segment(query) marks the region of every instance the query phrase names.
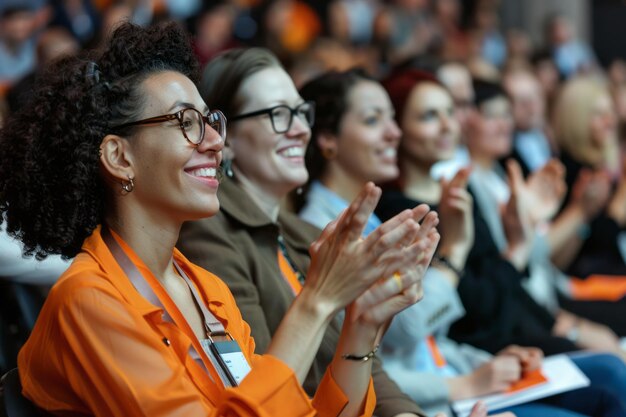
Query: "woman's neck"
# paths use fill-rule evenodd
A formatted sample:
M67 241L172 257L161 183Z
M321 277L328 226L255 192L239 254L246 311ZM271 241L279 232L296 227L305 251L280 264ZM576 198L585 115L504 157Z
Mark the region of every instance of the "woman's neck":
M403 193L408 197L414 200L431 204L437 204L441 196L441 187L439 182L430 176L431 164L417 164L416 162L403 159L400 162L402 168L403 178Z
M153 212L137 209L131 202L120 201L115 211L106 216L105 224L118 234L124 241L139 257L150 270L159 280L163 280L172 270L172 253L179 236L182 221L174 221L170 218L165 220L163 216L155 216Z
M492 170L496 162L494 159L487 156L478 154L469 149L469 152L472 165L478 167L483 170Z
M233 166L233 170L235 171L237 181L245 191L266 216L274 222L277 222L278 217L280 210L280 198L275 196L275 195L267 190L263 190L252 181L251 181Z
M326 170L320 178L320 182L326 187L346 201L351 202L359 193L365 184L367 182L355 178L341 168L333 164L329 164Z

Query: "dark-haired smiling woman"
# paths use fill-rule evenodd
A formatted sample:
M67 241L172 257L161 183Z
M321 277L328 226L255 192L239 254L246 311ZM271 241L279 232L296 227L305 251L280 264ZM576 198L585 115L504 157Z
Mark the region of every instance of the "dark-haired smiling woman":
M218 110L209 110L194 85L197 67L186 36L174 23L145 29L125 23L116 30L104 49L88 57L67 58L51 67L43 77L29 106L8 120L0 135L0 210L9 234L20 238L29 254L75 256L75 260L50 293L32 333L17 359L24 395L54 415L115 416L350 416L371 415L375 400L367 370L375 333L356 338L361 345L345 344L346 349L331 366L312 401L300 385L309 368L328 323L337 312L352 303L357 319L388 309L387 303L403 290L394 279L378 283L379 279L412 265L421 248L409 245L418 235L419 225L409 216L400 217L382 227L376 238L360 241L361 231L381 192L370 184L343 215L311 247L312 265L307 283L280 325L264 356L254 354L255 344L228 288L219 278L192 264L174 248L183 221L212 216L218 211L218 173L224 141L226 120ZM369 345L368 350L347 350Z

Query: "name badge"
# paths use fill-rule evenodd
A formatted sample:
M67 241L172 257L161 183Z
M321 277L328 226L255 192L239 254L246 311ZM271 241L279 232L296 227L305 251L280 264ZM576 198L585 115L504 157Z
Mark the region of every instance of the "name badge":
M221 376L225 377L228 381L230 386L238 386L245 377L251 370L250 366L240 348L238 344L235 340L225 341L217 341L212 343L208 340L202 340L202 345L208 356L215 359L214 364L219 367L218 372Z

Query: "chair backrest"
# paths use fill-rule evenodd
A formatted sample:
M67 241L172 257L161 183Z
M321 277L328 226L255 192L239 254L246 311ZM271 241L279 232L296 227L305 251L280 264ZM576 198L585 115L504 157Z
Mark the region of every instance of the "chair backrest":
M0 416L13 417L50 417L51 415L38 408L30 401L22 395L22 389L17 368L15 368L6 373L2 378L2 408Z
M43 303L44 297L41 290L35 286L13 282L0 276L0 375L16 367L17 363L16 359L19 350L30 334Z

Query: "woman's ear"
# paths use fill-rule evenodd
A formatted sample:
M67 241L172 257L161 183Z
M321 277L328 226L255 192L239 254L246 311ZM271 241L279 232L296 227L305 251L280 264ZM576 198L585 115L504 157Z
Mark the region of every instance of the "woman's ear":
M325 159L330 160L335 159L338 153L338 140L335 134L329 133L319 133L315 139L321 153Z
M130 150L129 142L121 136L109 134L103 139L100 145L99 155L103 170L106 176L119 183L135 177L132 154Z

